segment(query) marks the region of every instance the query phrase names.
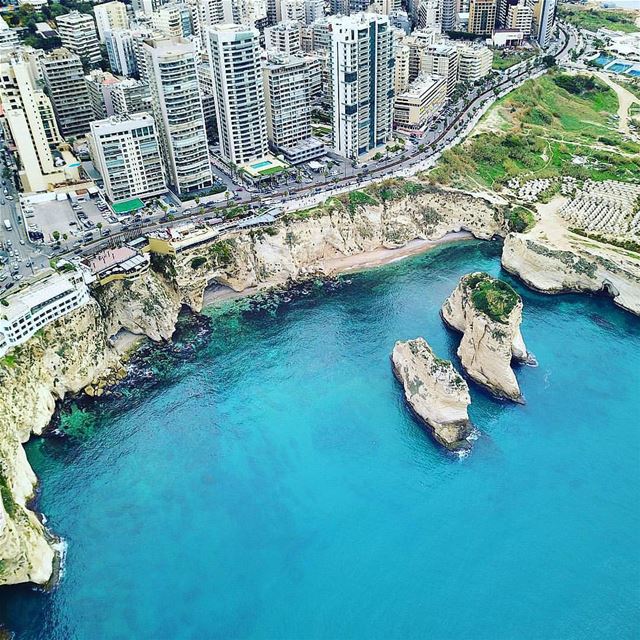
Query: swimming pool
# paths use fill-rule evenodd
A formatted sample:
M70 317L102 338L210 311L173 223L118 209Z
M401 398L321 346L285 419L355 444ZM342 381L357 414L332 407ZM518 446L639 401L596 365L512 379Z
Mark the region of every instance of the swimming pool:
M623 73L629 69L633 65L617 62L606 69L607 71L612 72L617 74L619 73Z
M266 160L250 165L252 169L261 169L272 166L273 164L270 160Z
M603 67L612 62L616 59L615 58L608 56L604 55L600 55L594 60L592 61L596 64Z

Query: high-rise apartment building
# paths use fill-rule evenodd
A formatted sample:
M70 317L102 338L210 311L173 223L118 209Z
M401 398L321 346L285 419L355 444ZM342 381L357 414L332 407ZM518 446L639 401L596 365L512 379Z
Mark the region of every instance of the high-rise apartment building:
M223 0L186 0L191 13L191 22L194 36L199 37L203 52L207 50L207 29L211 26L225 22Z
M7 50L11 51L17 47L19 43L19 38L16 30L10 28L9 26L1 16L0 19L0 50Z
M225 24L212 27L209 32L209 55L214 93L221 156L226 162L236 165L240 165L265 157L268 153L267 125L260 56L259 35L258 29L232 24Z
M151 21L153 28L168 38L186 38L192 34L191 12L187 4L173 2L163 6L153 13Z
M263 68L264 91L266 99L267 127L269 142L275 151L283 154L288 161L294 164L310 160L323 154L324 150L323 145L311 136L311 101L308 65L304 58L271 53Z
M129 20L126 5L118 0L114 0L106 3L96 5L94 9L94 14L98 35L100 42L104 42L106 32L110 31L128 29L129 25Z
M537 0L534 6L534 27L538 44L543 48L548 47L552 37L555 24L557 5L557 0Z
M114 114L111 96L111 92L114 86L119 83L118 79L109 72L105 72L101 70L92 70L85 78L90 100L93 110L93 120L99 120L105 118Z
M97 121L91 122L91 132L88 137L93 161L104 182L104 189L109 199L113 202L125 201L137 197L147 197L161 194L167 191L163 174L160 147L153 117L146 112L129 115L120 115Z
M301 25L299 22L287 20L276 24L270 27L265 28L264 32L266 49L276 51L288 55L294 55L300 53L301 49Z
M141 81L131 78L127 78L122 80L113 86L110 91L113 114L118 115L146 112L151 112L152 108L149 86Z
M409 70L410 54L411 50L409 46L405 44L396 44L394 48L395 65L394 76L394 92L396 96L405 91L409 85Z
M533 19L534 13L533 8L529 0L508 0L502 5L503 13L501 23L505 29L521 31L526 38L531 35L533 27Z
M388 17L371 13L359 13L354 15L329 18L331 29L330 60L332 115L332 137L334 149L340 154L354 160L388 141L392 135L394 67L393 49L394 43Z
M52 103L60 131L64 137L83 135L89 130L89 122L94 119L94 113L84 75L83 67L79 56L64 48L60 48L50 52L41 61L44 83Z
M80 57L85 64L92 65L100 64L101 58L100 46L93 17L88 14L81 13L77 11L71 11L70 13L57 17L56 22L63 47Z
M280 16L279 21L295 21L301 23L306 23L306 11L305 0L280 0Z
M468 27L468 32L477 35L491 36L495 29L497 17L497 0L470 0Z
M148 77L155 123L160 141L168 183L181 195L209 188L213 185L203 111L199 90L197 70L198 58L194 43L185 38L170 39L153 39L145 41L144 47L148 70Z
M56 166L51 146L62 142L55 120L49 99L39 88L30 71L29 63L20 51L0 53L0 104L2 108L2 119L5 130L6 144L14 145L20 160L21 169L19 173L23 189L28 192L46 191L49 184L65 180L64 170Z
M447 83L447 95L450 96L453 92L458 79L459 54L455 46L443 43L437 43L426 48L422 51L421 60L421 73L425 73L429 75L437 75L445 78Z
M308 26L315 21L324 17L325 13L325 5L324 0L304 0L305 16L305 21Z

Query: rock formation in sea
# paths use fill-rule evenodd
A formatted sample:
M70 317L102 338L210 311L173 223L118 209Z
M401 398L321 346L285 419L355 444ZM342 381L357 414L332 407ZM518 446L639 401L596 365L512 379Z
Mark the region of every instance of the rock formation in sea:
M506 270L522 279L527 285L536 290L547 293L590 292L602 292L611 296L617 305L640 316L640 256L612 245L606 245L569 233L553 241L547 236L512 233L505 240L501 262Z
M494 395L515 401L522 402L522 395L515 375L511 367L512 360L528 361L530 357L525 346L520 330L523 306L521 298L510 285L485 273L478 272L463 276L456 288L442 306L441 313L446 324L463 334L457 353L466 372L475 381L486 388Z
M411 340L395 343L391 358L394 372L403 387L406 401L416 415L429 429L435 440L448 449L453 450L469 447L468 437L471 433L471 424L468 417L467 408L471 401L467 384L450 361L439 359L426 341L422 337Z

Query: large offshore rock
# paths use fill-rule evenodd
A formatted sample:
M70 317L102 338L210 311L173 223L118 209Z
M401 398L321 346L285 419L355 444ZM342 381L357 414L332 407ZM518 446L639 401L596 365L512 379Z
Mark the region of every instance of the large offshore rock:
M403 386L406 401L416 415L429 429L436 440L445 447L452 450L469 447L469 443L467 439L471 432L471 424L468 417L467 408L470 403L470 398L467 384L454 368L451 362L437 358L428 344L422 337L413 340L396 342L391 356L394 373Z
M483 273L478 272L463 276L458 285L442 306L442 316L447 324L463 334L457 353L467 374L475 381L497 396L520 402L522 395L515 375L511 367L512 359L526 362L530 359L520 331L523 305L520 296L506 283Z

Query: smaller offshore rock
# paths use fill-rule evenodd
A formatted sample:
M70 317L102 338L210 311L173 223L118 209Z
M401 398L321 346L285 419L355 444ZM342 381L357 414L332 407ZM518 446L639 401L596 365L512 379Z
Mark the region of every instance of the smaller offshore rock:
M429 429L436 440L442 445L451 450L464 449L469 447L468 437L471 433L472 427L468 417L467 408L471 401L467 384L455 369L450 361L437 358L428 344L422 337L411 340L396 342L391 356L394 373L403 386L405 399L415 414Z

